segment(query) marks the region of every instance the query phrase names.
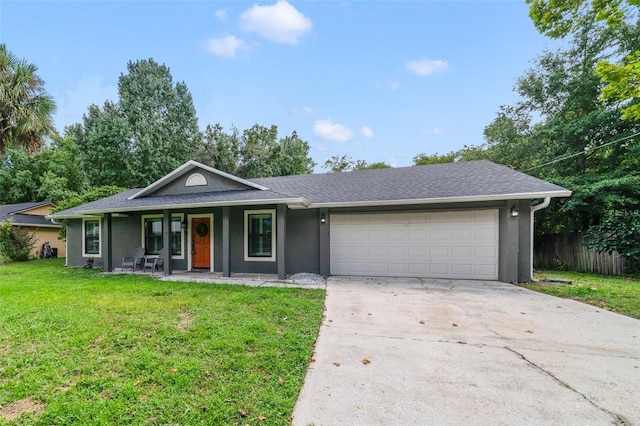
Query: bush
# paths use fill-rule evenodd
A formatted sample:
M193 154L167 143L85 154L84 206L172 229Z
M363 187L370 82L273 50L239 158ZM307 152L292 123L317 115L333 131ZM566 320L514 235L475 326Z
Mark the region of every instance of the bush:
M34 248L36 239L35 235L22 228L12 226L12 221L10 220L0 225L0 256L4 262L15 261L24 261L29 260L29 256L32 249Z

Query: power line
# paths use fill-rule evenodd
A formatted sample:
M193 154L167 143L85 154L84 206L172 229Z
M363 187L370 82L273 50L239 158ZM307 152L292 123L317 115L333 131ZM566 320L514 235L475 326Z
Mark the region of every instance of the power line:
M640 132L636 132L636 133L608 143L598 146L594 148L586 148L583 151L553 160L549 162L529 168L530 169L523 170L523 172L527 172L535 169L553 164L584 154L589 151L594 151L605 147L610 145L615 144L634 137L640 135Z

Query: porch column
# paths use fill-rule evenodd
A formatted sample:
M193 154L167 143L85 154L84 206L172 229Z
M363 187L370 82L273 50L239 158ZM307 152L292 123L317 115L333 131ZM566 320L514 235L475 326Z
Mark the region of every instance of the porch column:
M222 207L222 271L224 277L230 277L230 229L229 210L229 206Z
M330 274L330 217L328 208L320 208L318 212L319 236L320 251L319 252L319 273L324 277L328 277ZM324 218L324 223L322 222L322 218Z
M163 266L163 272L164 276L168 276L172 274L171 233L171 211L167 210L163 210L163 221L162 225L163 233L163 248L165 248L165 258Z
M286 279L286 259L285 255L286 237L286 212L287 206L284 204L277 205L276 218L276 259L277 263L278 279Z
M112 216L110 213L106 213L103 220L105 229L104 236L104 262L103 266L105 272L113 272L113 265L112 242Z

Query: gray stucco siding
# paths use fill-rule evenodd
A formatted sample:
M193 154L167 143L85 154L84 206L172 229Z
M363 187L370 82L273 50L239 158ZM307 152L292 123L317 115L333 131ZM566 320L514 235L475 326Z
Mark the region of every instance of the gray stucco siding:
M318 209L310 209L308 210L287 210L287 217L286 242L286 270L287 274L292 274L304 272L313 273L320 273L320 243Z
M236 190L250 190L257 191L256 189L250 188L245 185L204 170L190 170L153 193L153 195L174 195L207 192L214 192ZM187 179L194 173L200 173L206 180L208 184L200 186L186 186Z

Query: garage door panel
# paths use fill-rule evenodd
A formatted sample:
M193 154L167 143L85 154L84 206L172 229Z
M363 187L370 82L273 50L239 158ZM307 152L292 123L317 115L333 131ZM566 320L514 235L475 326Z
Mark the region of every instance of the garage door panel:
M407 257L408 253L408 247L406 246L389 246L387 249L387 253L390 258L398 258Z
M449 223L450 221L450 212L431 212L428 219L429 223Z
M390 275L395 275L402 276L407 274L407 264L405 263L395 263L391 262L387 264L388 266L387 271L389 276Z
M333 215L330 220L331 262L331 274L338 275L419 276L437 278L497 279L498 263L498 217L497 210L481 211L429 212Z
M448 228L431 228L427 230L428 234L428 238L430 241L434 241L439 242L437 241L445 242L449 240L450 239L449 230Z
M495 210L480 210L482 211L477 211L473 212L474 222L478 223L483 222L490 223L494 223L496 220L497 215L497 211Z
M465 258L470 259L474 257L474 248L471 246L454 246L452 247L451 248L451 256L455 258Z

